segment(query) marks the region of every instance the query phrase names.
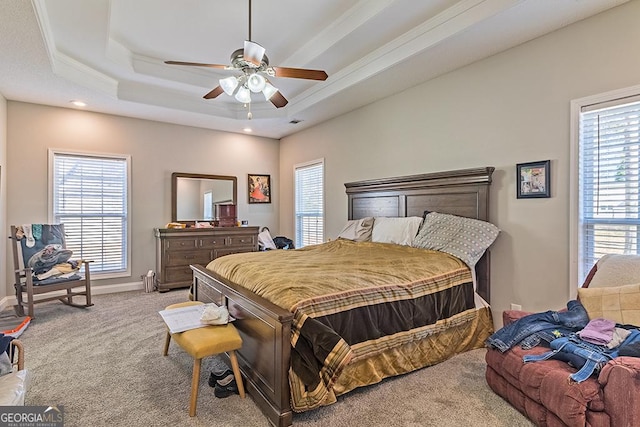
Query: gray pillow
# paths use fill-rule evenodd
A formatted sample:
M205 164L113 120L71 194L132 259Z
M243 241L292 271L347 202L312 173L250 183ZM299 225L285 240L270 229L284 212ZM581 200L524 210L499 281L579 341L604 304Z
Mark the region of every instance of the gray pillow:
M413 244L414 247L436 250L444 252L455 256L473 268L489 246L495 241L500 230L493 224L480 220L435 212L427 213Z
M356 241L356 242L371 241L372 229L374 222L373 217L366 217L361 219L355 220L350 220L343 229L338 235L337 238L341 238Z

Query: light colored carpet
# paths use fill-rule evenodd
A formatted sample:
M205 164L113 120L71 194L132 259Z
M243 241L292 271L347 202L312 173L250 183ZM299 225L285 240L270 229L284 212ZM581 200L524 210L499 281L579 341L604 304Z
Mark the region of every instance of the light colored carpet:
M187 300L187 290L174 290L165 294L134 292L94 296L95 307L79 310L54 301L36 305L36 318L20 338L25 344L26 365L33 376L26 400L26 405L64 405L66 427L115 426L269 426L268 422L249 396L243 400L236 395L223 399L216 399L207 383L210 370L222 363L218 358L204 359L196 418L188 417L192 359L173 343L166 358L162 356L165 328L158 311L170 304ZM441 364L357 390L339 398L336 404L294 416L294 426L452 426L532 426L530 422L488 388L484 378L484 349L479 349L455 357Z

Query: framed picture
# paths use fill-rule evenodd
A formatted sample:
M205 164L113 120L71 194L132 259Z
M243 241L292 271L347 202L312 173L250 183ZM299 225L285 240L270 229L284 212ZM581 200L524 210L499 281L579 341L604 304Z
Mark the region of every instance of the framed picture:
M250 204L263 203L271 203L271 194L270 175L266 175L248 174L248 201Z
M550 198L550 160L516 164L517 192L517 198Z

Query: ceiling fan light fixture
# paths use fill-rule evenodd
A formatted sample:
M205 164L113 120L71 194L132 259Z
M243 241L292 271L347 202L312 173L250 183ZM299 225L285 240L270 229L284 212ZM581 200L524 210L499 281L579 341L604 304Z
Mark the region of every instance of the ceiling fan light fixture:
M249 40L245 40L244 42L243 57L245 61L251 64L256 68L260 66L264 57L266 51L264 47L259 44Z
M328 77L326 71L309 69L271 66L264 47L251 40L252 15L251 0L248 0L249 24L248 38L244 42L243 48L235 50L231 55L231 65L213 64L207 63L176 61L163 61L167 64L173 65L205 67L226 70L235 70L237 75L219 80L219 85L203 96L204 99L215 99L224 92L230 96L234 96L237 101L244 104L245 108L251 104L251 93L262 93L267 101L271 102L276 108L281 108L287 105L288 101L277 88L268 81L269 77L280 77L324 81Z
M265 85L262 91L264 95L266 100L269 101L274 94L278 92L278 89L274 87L274 86L267 82L265 82Z
M247 87L243 85L244 86L240 86L235 96L235 99L240 102L243 103L247 104L251 102L251 98L250 91Z
M265 87L266 83L265 77L258 73L253 73L248 77L247 82L247 86L252 92L257 93L262 92Z
M220 79L219 82L220 85L226 94L232 96L234 93L238 85L238 81L237 77L233 76L222 79Z

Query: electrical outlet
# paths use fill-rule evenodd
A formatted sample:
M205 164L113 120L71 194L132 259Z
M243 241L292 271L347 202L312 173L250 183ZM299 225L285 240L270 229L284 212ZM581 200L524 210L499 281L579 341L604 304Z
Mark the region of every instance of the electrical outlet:
M521 311L522 310L522 306L518 304L512 303L511 304L511 310L517 310Z

